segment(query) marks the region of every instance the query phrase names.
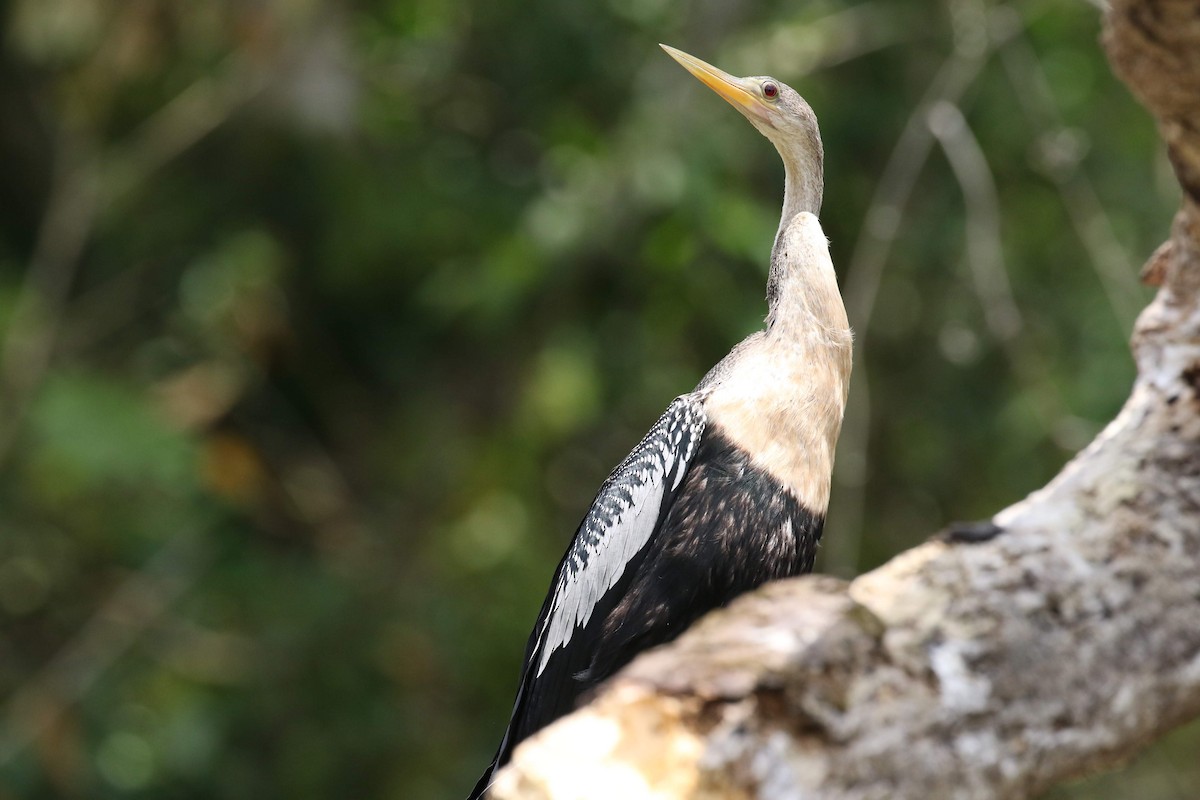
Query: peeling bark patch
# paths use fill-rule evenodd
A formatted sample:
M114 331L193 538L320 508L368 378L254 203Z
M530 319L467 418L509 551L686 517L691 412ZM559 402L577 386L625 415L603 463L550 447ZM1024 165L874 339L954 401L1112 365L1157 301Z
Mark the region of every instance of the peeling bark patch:
M1166 278L1169 264L1174 255L1174 249L1173 242L1169 240L1157 248L1142 268L1140 279L1144 284L1152 286L1162 286Z
M948 543L967 544L975 544L989 541L1003 533L1003 528L989 520L975 522L954 522L934 537Z
M1174 146L1168 146L1168 159L1171 163L1183 192L1194 202L1200 203L1200 176L1187 157Z
M1181 376L1184 382L1191 387L1194 393L1200 396L1200 362L1192 364L1181 372Z
M783 691L772 690L756 692L757 710L763 719L782 729L789 730L796 739L806 738L826 742L830 739L828 727L824 722L792 702Z
M1159 24L1157 10L1153 4L1148 3L1143 6L1135 8L1127 15L1127 19L1133 28L1137 29L1147 41L1162 49L1166 49L1166 44L1158 34L1156 28Z
M929 654L930 666L937 675L940 686L942 702L950 708L967 713L981 711L987 708L991 687L986 679L974 674L967 664L961 647L957 644L944 644L933 648Z

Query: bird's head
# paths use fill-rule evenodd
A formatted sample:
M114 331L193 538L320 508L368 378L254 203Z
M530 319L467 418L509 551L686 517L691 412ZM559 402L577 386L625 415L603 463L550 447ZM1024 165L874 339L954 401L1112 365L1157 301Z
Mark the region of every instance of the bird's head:
M806 184L809 191L815 190L815 207L796 209L816 212L820 203L820 192L823 181L823 151L816 115L806 101L792 88L772 77L760 76L738 78L678 49L662 44L663 49L694 76L740 111L755 127L775 145L785 163L789 178Z

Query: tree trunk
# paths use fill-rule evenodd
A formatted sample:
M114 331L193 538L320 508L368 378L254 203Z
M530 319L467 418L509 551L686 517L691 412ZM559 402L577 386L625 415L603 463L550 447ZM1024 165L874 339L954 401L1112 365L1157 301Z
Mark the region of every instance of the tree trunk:
M494 786L494 800L542 798L986 798L1031 796L1067 778L1120 761L1182 722L1200 715L1200 51L1200 5L1194 0L1115 0L1106 20L1105 43L1112 66L1157 119L1185 197L1170 239L1151 257L1143 276L1161 290L1138 320L1131 343L1139 375L1123 411L1050 484L995 516L1000 535L978 544L927 543L850 583L814 576L771 585L708 617L670 646L645 654L611 682L594 702L525 743Z

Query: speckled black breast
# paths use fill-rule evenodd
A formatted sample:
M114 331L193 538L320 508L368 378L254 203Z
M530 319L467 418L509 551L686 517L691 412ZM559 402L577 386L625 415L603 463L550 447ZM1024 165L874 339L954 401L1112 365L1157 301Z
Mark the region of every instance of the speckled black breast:
M811 571L825 515L804 507L777 479L751 463L749 455L731 442L716 425L710 424L675 500L649 551L630 579L622 599L605 620L587 678L595 680L611 674L639 651L672 639L703 614L768 581Z

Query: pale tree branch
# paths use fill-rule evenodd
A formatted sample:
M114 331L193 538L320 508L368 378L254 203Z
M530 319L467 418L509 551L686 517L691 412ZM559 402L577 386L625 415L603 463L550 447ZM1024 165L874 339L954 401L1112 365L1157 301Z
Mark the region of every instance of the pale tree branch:
M703 620L673 644L643 655L606 687L592 703L524 743L494 784L493 799L568 798L1015 798L1032 796L1063 780L1119 763L1173 727L1200 714L1200 354L1200 24L1193 0L1117 0L1107 14L1105 43L1114 68L1157 119L1185 197L1170 239L1153 257L1148 272L1162 287L1138 319L1131 343L1139 374L1122 412L1045 487L993 517L1001 533L981 544L930 542L849 583L819 576L774 584Z

